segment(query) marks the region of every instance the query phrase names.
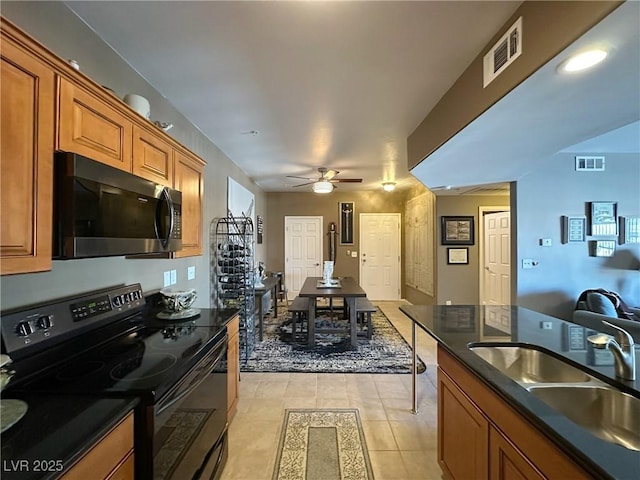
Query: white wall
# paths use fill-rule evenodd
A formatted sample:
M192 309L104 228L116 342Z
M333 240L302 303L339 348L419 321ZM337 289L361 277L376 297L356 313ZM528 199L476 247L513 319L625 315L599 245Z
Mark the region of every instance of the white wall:
M517 252L512 252L517 262L515 269L517 277L517 304L562 318L569 319L580 291L590 288L604 288L617 291L628 305L640 305L640 244L616 245L615 257L606 258L589 256L589 241L595 237L587 237L587 242L579 243L561 244L561 215L586 215L588 201L618 201L618 215L640 216L640 156L636 154L606 154L606 170L602 172L576 172L574 166L574 155L565 153L555 155L541 164L537 169L518 181L511 195L515 195L515 222L517 230ZM526 270L520 268L523 257L537 260L539 266ZM551 238L553 246L549 247L539 246L540 238Z

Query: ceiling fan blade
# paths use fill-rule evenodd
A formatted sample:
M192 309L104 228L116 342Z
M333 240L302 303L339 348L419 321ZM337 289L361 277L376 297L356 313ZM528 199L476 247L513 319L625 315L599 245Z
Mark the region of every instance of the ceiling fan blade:
M363 179L349 178L336 178L338 179L334 179L328 180L332 183L361 183Z
M323 178L327 180L330 180L338 174L339 174L339 171L338 171L330 169L328 170L326 170L323 175Z
M296 187L299 187L314 184L312 183L316 183L315 180L313 181L297 185L293 185L294 189Z
M285 177L290 178L292 178L308 180L310 181L313 180L317 180L314 178L298 176L288 175Z

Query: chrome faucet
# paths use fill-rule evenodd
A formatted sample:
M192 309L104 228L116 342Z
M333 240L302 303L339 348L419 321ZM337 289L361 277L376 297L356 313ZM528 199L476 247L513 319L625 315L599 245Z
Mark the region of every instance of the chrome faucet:
M599 334L590 336L586 339L596 348L601 349L607 348L612 351L615 361L615 373L617 377L627 380L635 380L635 354L633 337L625 330L604 320L602 323L616 330L615 337L615 341L611 336L604 334Z

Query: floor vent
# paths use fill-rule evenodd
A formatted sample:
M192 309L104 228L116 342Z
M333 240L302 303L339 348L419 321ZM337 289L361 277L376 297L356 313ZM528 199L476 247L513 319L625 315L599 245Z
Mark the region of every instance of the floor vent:
M489 51L484 57L483 68L484 73L483 78L484 82L482 87L485 87L506 69L522 52L522 17L519 17L513 25L493 47Z
M605 171L605 156L575 156L575 171Z

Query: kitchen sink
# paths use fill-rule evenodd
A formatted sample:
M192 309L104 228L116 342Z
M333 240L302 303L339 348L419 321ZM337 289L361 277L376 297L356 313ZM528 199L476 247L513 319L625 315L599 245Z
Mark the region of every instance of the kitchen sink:
M577 424L588 430L594 435L604 440L621 445L629 449L640 451L640 431L638 427L640 420L640 399L614 389L602 386L531 386L528 390L538 398Z
M468 348L488 363L513 380L522 384L541 383L566 383L587 382L595 380L595 378L559 359L538 349L527 346L487 346L473 345Z

